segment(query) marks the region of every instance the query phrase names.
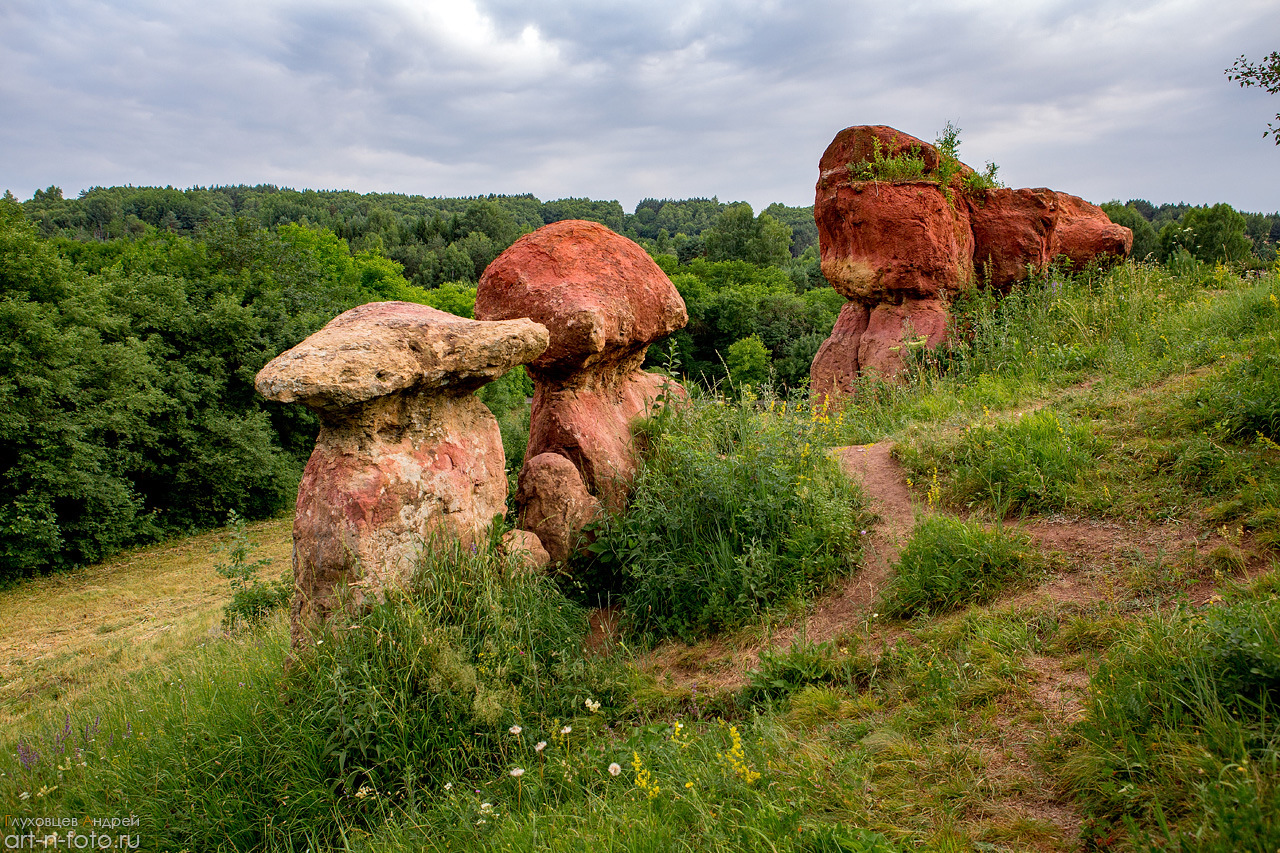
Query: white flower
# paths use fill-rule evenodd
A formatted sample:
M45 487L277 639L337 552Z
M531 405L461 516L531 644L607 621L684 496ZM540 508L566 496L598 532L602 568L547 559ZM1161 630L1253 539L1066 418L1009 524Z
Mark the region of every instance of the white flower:
M514 725L509 728L509 733L513 735L519 735L522 731L522 727L518 725Z
M540 752L544 750L547 745L546 741L539 741L534 747L536 752Z
M515 778L520 778L525 772L523 768L517 767L510 770L510 775Z
M490 814L493 810L493 805L489 802L483 802L480 807L481 813L486 814Z
M610 775L616 777L620 775L621 771L621 766L616 762L609 764L608 771Z
M24 791L19 795L19 799L26 800L30 798L30 792Z
M585 700L585 707L592 713L597 713L600 708L600 703L589 698Z
M450 791L452 790L453 786L451 782L444 784L444 790L446 791Z
M363 784L355 794L357 799L364 799L377 794L368 784Z
M565 726L560 729L560 733L563 735L567 735L572 732L572 727L568 725Z

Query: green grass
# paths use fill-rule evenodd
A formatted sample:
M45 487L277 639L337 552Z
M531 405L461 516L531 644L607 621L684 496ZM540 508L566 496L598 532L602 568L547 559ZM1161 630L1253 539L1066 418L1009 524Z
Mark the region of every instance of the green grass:
M1280 735L1277 702L1280 698L1280 599L1270 596L1260 600L1249 598L1202 612L1184 609L1142 620L1109 652L1094 679L1094 693L1085 718L1067 736L1076 743L1063 769L1063 778L1087 809L1086 839L1128 836L1142 846L1204 850L1273 849L1280 840Z
M1024 583L1044 570L1045 561L1025 535L1005 529L988 530L980 525L941 515L933 515L918 522L895 568L895 574L880 604L881 612L893 617L905 618L942 613L967 605L988 603L1004 590L1018 583Z

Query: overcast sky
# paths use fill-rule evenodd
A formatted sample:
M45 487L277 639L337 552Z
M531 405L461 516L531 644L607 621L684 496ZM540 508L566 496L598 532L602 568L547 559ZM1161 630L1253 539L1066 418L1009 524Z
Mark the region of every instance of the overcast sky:
M0 187L28 199L35 189L58 184L68 196L92 186L252 184L449 196L530 192L544 200L573 196L619 200L629 212L641 198L717 197L721 200L812 205L818 158L836 132L852 124L886 124L931 141L949 119L962 129L960 157L977 168L992 160L1009 186L1047 186L1098 201L1139 197L1155 202L1230 203L1242 210L1280 210L1280 148L1262 133L1280 108L1280 96L1239 88L1222 73L1241 53L1256 61L1280 47L1280 3L1276 0L820 0L369 0L341 3L318 0L0 0Z

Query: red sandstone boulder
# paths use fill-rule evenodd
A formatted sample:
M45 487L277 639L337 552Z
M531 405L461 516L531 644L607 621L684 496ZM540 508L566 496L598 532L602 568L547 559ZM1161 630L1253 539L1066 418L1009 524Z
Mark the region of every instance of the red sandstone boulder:
M1102 209L1077 197L1044 188L1026 189L996 188L971 195L968 200L974 239L974 264L978 277L1003 292L1028 276L1028 271L1041 269L1058 257L1065 256L1076 266L1083 266L1098 257L1120 259L1127 256L1132 246L1132 231L1111 222Z
M595 222L568 220L550 224L520 238L487 267L478 285L475 312L478 319L499 320L526 317L549 328L551 344L545 353L529 365L532 370L548 374L564 375L581 371L604 361L618 361L683 326L688 322L684 302L668 278L639 245Z
M519 529L513 529L504 534L501 541L502 551L507 555L516 559L525 566L534 570L543 570L550 564L551 560L549 553L543 546L538 536L530 531Z
M811 366L811 394L837 398L853 393L853 386L860 374L859 343L869 324L870 306L855 302L847 302L842 308L830 336L820 347Z
M857 126L840 131L821 157L815 203L822 272L835 289L850 300L811 366L811 390L817 394L851 394L855 377L868 372L889 378L901 370L905 347L938 345L945 340L948 318L945 299L984 278L1001 291L1062 255L1079 267L1098 257L1126 257L1133 239L1130 230L1112 224L1101 209L1074 196L1043 189L968 190L963 179L973 170L952 160L946 187L934 180L944 164L936 147L886 126ZM921 158L925 180L870 180L886 173L867 168L871 161L907 154Z
M820 186L814 212L819 234L822 272L834 288L848 299L870 304L901 298L929 299L967 287L973 276L973 242L967 206L948 201L939 185L923 181L892 183L868 181L829 182Z
M824 151L819 163L820 183L828 179L848 180L850 166L865 162L871 162L878 147L882 157L897 156L917 151L928 171L938 168L940 157L937 149L929 143L888 126L876 126L853 126L840 131Z
M553 563L561 563L568 559L578 542L579 532L601 512L601 504L588 490L573 462L557 453L543 453L527 459L519 476L516 500L521 509L523 529L533 532Z
M1050 260L1063 256L1067 257L1077 269L1096 259L1105 258L1118 261L1128 257L1132 249L1133 235L1130 229L1113 223L1102 209L1078 197L1057 192L1058 218L1049 242L1048 253Z
M524 528L536 532L554 561L566 560L580 526L600 507L621 511L638 464L629 426L637 417L653 412L661 395L684 396L679 384L640 370L649 343L684 326L688 316L682 299L665 274L639 246L596 223L564 220L523 236L487 268L477 288L476 316L492 320L526 316L549 328L551 342L546 352L527 366L535 386L528 450L516 498Z
M934 348L946 340L949 315L946 303L940 300L905 300L902 304L881 303L870 310L866 329L858 341L858 362L862 373L888 379L896 376L905 364L906 350L915 347Z
M665 384L673 395L684 396L683 388L664 377L639 370L640 357L605 377L594 371L574 377L579 381L536 384L531 413L528 454L556 453L573 461L587 487L614 513L623 509L638 463L631 438L630 424L639 417L652 414Z
M1056 194L1049 190L1000 188L987 191L969 201L974 239L974 267L978 277L1000 291L1006 291L1015 282L1027 277L1029 267L1040 269L1049 261L1048 242L1057 218Z
M945 302L938 300L904 300L901 304L883 303L872 306L850 301L843 307L831 335L820 348L811 367L811 393L835 399L852 394L855 381L861 376L875 376L886 379L894 378L904 368L907 350L917 347L933 348L946 341L949 316Z
M528 320L485 322L464 319L426 306L392 302L366 304L343 314L262 369L255 380L258 391L273 401L302 402L320 414L321 430L299 487L294 524L294 595L292 629L294 643L300 642L308 628L336 606L337 589L349 585L356 605L366 597L379 598L387 587L401 585L411 572L422 547L436 536L472 544L485 536L494 517L505 514L506 491L505 460L497 421L470 391L546 350L547 330Z

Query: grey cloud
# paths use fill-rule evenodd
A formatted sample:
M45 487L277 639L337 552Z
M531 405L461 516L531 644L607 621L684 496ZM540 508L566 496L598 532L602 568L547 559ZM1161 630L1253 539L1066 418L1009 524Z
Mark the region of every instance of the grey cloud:
M71 191L95 184L253 182L442 194L509 192L618 198L628 207L644 196L718 195L724 199L810 203L817 158L834 133L850 123L889 123L927 139L950 118L964 129L962 156L976 164L995 159L1011 183L1052 185L1097 200L1138 194L1155 200L1228 201L1251 210L1280 206L1264 176L1280 173L1280 152L1258 138L1275 104L1231 85L1221 72L1240 52L1259 57L1273 49L1280 13L1273 2L1242 0L1226 15L1205 0L1004 3L997 0L881 2L702 0L631 3L379 0L372 3L14 2L0 8L0 107L11 120L0 128L0 184L23 194L53 182Z

